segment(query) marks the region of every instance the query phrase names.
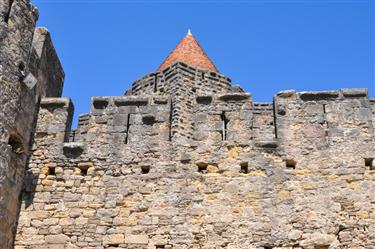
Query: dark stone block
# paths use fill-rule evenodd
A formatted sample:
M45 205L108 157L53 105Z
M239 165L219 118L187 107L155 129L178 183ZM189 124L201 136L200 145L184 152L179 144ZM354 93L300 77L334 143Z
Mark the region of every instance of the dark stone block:
M364 88L355 88L351 89L341 89L341 91L344 97L367 97L368 95L368 89Z
M132 98L126 97L128 98L116 99L114 101L115 105L119 107L124 106L144 106L148 104L148 98L142 98L138 97L136 98Z
M330 100L335 99L339 97L339 92L337 91L323 91L319 92L301 92L300 95L301 100L306 101L313 101L326 100Z
M199 104L207 105L211 104L212 100L212 96L200 96L196 97L196 102Z
M228 94L220 96L219 99L219 100L224 101L239 101L250 100L250 95L246 93L231 93L233 94Z

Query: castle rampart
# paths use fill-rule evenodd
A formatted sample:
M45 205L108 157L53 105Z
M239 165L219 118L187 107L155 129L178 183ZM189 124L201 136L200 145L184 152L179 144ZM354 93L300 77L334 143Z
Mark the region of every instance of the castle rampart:
M173 127L170 121L173 114L173 98L157 95L144 95L117 97L93 97L90 114L86 114L77 129L80 138L69 142L61 137L44 133L52 120L57 120L46 103L57 101L66 103L64 99L44 99L42 103L36 135L36 144L30 163L31 183L24 194L17 237L16 248L36 248L43 244L64 248L198 248L202 246L209 248L334 248L360 246L368 248L375 246L371 236L374 229L372 222L374 197L368 190L375 188L374 154L373 105L365 89L344 89L337 91L307 92L283 91L275 95L273 103L254 103L250 94L237 92L208 95L192 95L191 136L181 145L179 138L170 137ZM59 131L69 131L70 123L64 118L73 115L65 103L52 112L62 118Z
M124 96L98 96L92 98L90 112L80 115L77 128L72 130L73 106L70 98L61 97L64 74L47 30L34 27L38 12L27 0L0 2L1 65L0 160L0 248L33 249L102 249L106 248L151 249L225 248L230 249L308 249L375 248L375 100L369 99L367 89L343 89L335 91L301 92L290 90L277 93L271 102L254 102L251 94L231 84L231 80L220 73L189 32L158 70L136 81Z

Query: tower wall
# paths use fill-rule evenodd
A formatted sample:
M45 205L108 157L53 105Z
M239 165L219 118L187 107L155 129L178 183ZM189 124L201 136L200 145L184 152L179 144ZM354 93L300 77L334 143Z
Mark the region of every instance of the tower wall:
M62 84L64 75L51 43L48 32L44 29L35 29L35 25L38 15L37 11L27 0L13 1L5 0L0 2L0 81L1 85L0 100L0 207L0 248L12 248L13 239L16 227L16 220L19 203L19 199L25 167L29 154L40 96L44 95L51 96L61 94ZM31 89L24 82L30 73L38 80L37 85ZM53 79L45 75L55 75Z
M192 90L199 95L220 93L227 92L231 92L233 89L231 85L231 80L227 77L218 73L213 72L206 70L198 69L180 62L173 65L167 68L161 72L157 72L149 74L135 81L132 85L131 94L135 95L144 94L151 94L168 95L173 93L173 77L176 73L176 71L185 72L185 73L181 75L189 75L190 79L189 80Z
M24 192L15 248L38 248L42 245L58 248L200 248L327 248L374 247L374 197L372 193L375 188L373 106L364 89L344 89L330 92L302 92L286 91L276 94L273 103L254 103L250 94L236 92L210 95L194 95L192 99L192 134L187 144L177 145L169 136L175 127L170 123L173 97L144 95L117 97L93 97L90 114L83 115L74 136L69 135L71 110L65 99L43 99L39 115L36 136L30 163L28 186Z

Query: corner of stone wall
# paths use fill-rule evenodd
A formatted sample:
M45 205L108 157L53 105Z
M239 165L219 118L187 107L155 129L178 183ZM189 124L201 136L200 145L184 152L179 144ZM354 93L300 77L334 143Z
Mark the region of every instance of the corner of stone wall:
M33 70L38 80L38 92L40 96L51 97L60 97L62 93L64 82L65 75L64 71L53 44L50 33L46 28L42 27L37 27L34 32L33 43L33 48L37 56L35 65L38 67Z
M70 99L71 98L42 98L40 105L40 109L38 118L37 123L35 138L36 143L40 143L42 141L48 144L61 144L69 140L69 135L71 128L72 120L74 111L74 107Z

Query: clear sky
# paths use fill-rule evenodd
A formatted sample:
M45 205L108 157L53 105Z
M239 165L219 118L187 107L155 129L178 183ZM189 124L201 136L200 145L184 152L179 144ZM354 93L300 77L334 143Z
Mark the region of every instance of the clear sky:
M75 119L80 114L89 112L91 96L111 96L122 95L132 82L145 74L153 72L183 37L189 28L221 73L231 78L233 83L239 84L247 91L252 93L255 101L271 101L274 94L281 90L295 89L299 91L335 89L357 87L369 88L371 98L375 98L374 1L353 0L332 1L328 0L258 1L176 1L84 0L33 0L40 12L38 26L46 26L51 32L55 46L64 68L66 77L63 95L72 97L75 107Z

